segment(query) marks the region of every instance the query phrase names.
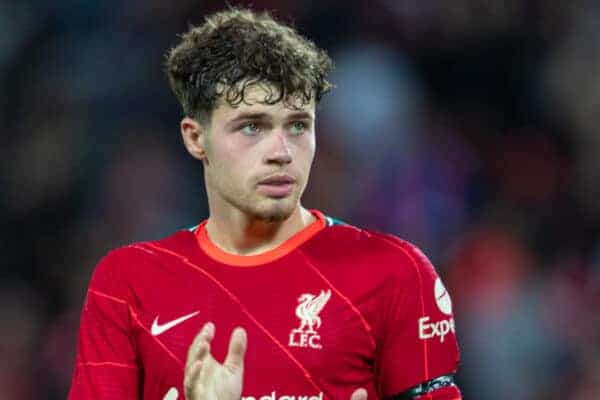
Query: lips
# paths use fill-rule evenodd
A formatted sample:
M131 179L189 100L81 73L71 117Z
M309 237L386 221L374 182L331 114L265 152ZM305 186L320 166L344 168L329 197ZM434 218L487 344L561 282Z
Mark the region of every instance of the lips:
M258 182L258 190L262 193L269 197L277 198L281 198L286 197L292 193L296 180L290 176L281 174L268 177Z
M263 184L270 185L281 185L295 183L295 179L287 175L276 175L259 181L259 185Z

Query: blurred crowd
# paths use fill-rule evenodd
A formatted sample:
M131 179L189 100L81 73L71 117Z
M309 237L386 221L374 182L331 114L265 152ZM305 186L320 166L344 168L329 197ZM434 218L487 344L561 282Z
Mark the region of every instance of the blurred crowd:
M332 79L338 87L319 105L317 127L318 153L303 204L359 226L391 232L418 245L434 262L452 294L462 358L458 381L467 399L502 400L592 400L600 394L600 185L600 18L600 3L592 0L374 0L364 1L254 0L253 8L269 10L329 51L336 64ZM0 143L6 155L0 159L0 248L3 257L0 286L0 397L8 399L63 399L69 387L77 337L79 314L93 266L109 249L135 241L153 239L196 224L208 215L200 164L186 155L177 130L181 112L161 69L165 53L189 25L201 23L205 14L223 8L223 2L195 0L60 1L4 0L0 2Z

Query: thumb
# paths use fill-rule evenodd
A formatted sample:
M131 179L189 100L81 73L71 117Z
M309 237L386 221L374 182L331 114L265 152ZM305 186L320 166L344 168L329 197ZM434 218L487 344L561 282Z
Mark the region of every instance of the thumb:
M224 362L224 366L228 369L233 372L243 369L244 356L246 351L247 345L247 336L246 332L243 328L237 327L232 333L229 344L228 352L226 358Z
M350 400L367 400L367 391L363 388L359 388L352 393L351 398Z

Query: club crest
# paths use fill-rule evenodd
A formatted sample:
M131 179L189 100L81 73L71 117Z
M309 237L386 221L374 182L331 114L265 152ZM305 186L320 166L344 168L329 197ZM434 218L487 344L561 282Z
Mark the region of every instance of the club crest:
M331 297L331 290L325 291L321 290L320 294L316 295L307 293L301 295L298 299L299 304L296 308L295 313L300 320L299 327L290 331L289 340L288 346L292 347L297 347L318 349L322 348L320 335L317 330L321 327L322 321L319 315Z

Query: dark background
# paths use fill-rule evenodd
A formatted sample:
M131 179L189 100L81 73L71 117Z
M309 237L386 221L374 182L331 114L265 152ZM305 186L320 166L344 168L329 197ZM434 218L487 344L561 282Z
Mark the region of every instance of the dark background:
M339 87L323 101L318 112L318 154L304 204L356 225L391 232L417 244L430 256L452 293L463 360L458 378L467 399L595 399L600 391L600 200L600 2L578 0L465 0L277 1L252 1L254 9L267 9L328 50L337 64L332 79ZM163 56L189 24L201 24L204 14L224 8L219 1L110 0L100 1L66 0L60 1L0 0L0 144L4 155L0 160L0 249L2 256L0 299L0 397L8 399L62 399L67 395L74 358L79 314L89 277L96 262L111 248L139 240L154 239L195 224L208 216L200 165L184 152L178 128L181 113L162 71Z

